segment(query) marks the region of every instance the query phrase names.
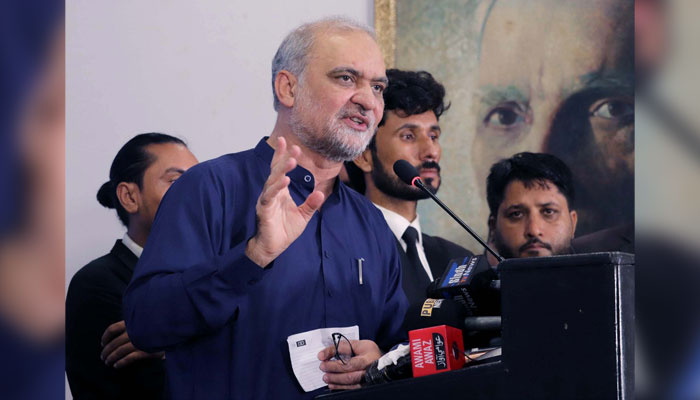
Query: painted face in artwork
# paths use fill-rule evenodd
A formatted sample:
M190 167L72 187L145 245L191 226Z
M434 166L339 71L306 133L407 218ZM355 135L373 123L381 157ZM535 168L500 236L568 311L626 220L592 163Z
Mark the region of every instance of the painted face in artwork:
M475 103L477 118L476 134L472 148L472 162L479 182L484 182L490 165L521 151L547 152L558 156L572 169L577 185L580 234L586 233L632 220L634 207L634 89L633 0L598 0L576 1L546 0L496 0L485 20L479 60L478 90Z

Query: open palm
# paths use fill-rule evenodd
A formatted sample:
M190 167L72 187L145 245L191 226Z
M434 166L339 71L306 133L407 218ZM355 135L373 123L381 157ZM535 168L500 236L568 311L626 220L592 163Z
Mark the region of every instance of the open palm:
M312 217L315 211L319 209L324 200L324 195L320 191L314 190L307 198L304 203L298 206L291 197L288 187L290 179L286 174L297 166L297 158L302 150L296 145L288 149L286 140L280 136L271 163L271 172L256 203L257 233L249 242L246 254L259 266L266 266L278 256L295 240L299 237Z

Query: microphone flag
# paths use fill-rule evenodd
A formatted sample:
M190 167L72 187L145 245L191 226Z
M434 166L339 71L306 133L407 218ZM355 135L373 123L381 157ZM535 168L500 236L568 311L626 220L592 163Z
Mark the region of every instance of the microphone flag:
M413 377L417 377L459 369L465 364L465 360L463 344L462 331L456 328L445 325L431 327L409 331L409 341L411 352L411 356Z

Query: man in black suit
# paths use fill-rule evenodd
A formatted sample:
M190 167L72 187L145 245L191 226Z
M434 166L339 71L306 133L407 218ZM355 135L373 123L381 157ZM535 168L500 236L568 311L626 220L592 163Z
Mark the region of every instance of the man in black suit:
M115 158L110 169L110 180L101 186L96 197L103 206L116 209L118 216L127 229L123 239L117 240L110 253L91 262L77 272L71 281L66 300L66 372L74 399L101 399L162 398L165 381L165 371L162 353L149 354L134 347L127 334L122 311L122 295L131 279L133 271L147 238L161 200L170 185L186 170L198 162L181 140L165 134L149 133L136 136L124 145Z
M473 254L460 246L443 238L422 234L417 211L417 201L428 197L425 193L400 181L393 171L393 164L400 159L406 160L417 168L423 181L430 190L436 193L441 183L439 162L441 154L439 140L441 133L438 119L449 106L444 104L445 88L426 71L405 71L391 69L386 71L390 83L384 92L385 109L376 134L362 155L345 166L353 187L368 197L382 212L386 221L396 238L402 259L402 285L410 303L424 302L426 295L426 288L431 281L440 277L450 259Z

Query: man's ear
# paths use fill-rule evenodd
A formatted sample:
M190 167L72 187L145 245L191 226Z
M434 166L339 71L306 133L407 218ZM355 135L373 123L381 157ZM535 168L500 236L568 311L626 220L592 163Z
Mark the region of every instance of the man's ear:
M371 152L372 151L368 148L355 159L354 158L353 163L365 173L370 173L373 169L373 162Z
M117 197L120 203L125 210L130 214L134 214L139 211L140 195L140 191L137 184L132 182L120 182L117 186L116 191Z
M286 107L291 108L298 93L298 81L296 76L287 70L278 71L275 81L275 92L280 103Z
M490 215L488 219L488 232L487 243L492 243L493 239L493 234L495 230L496 222L496 218L492 215Z
M572 227L571 236L572 240L575 236L575 232L577 224L577 214L575 210L572 210L570 213L570 217L572 222Z

